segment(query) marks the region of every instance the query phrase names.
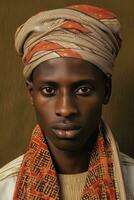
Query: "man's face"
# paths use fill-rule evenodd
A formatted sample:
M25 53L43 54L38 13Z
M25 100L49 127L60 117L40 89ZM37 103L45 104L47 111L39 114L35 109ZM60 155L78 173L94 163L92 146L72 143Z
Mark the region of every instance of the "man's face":
M28 86L34 105L38 122L44 133L46 138L49 145L62 150L72 151L80 149L85 146L96 131L101 118L102 104L106 103L108 94L108 89L106 93L106 86L103 73L93 65L88 62L84 61L80 59L70 58L59 58L46 61L41 64L34 70L32 82Z

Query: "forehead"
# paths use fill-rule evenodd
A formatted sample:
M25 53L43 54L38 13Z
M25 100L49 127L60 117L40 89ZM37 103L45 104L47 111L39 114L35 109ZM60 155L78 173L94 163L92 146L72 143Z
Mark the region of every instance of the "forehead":
M97 67L89 62L85 61L81 59L73 58L56 58L54 59L48 60L42 63L34 70L33 75L33 80L44 79L53 79L57 80L62 79L72 79L70 78L77 79L84 79L88 78L97 79L102 79L104 75Z

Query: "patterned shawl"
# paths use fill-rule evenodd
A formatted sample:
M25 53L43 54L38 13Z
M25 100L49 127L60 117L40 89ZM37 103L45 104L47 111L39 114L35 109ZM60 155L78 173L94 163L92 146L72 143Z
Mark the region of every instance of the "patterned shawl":
M60 194L60 188L58 178L54 166L46 141L44 141L44 137L42 132L39 126L37 125L33 132L29 148L24 157L19 173L13 200L57 200L61 199ZM86 179L85 186L81 195L81 200L126 200L125 190L120 167L117 149L111 132L108 127L103 124L100 130L97 141L92 150L88 170L88 174Z
M17 29L15 36L15 46L18 53L22 58L23 62L25 66L23 72L26 79L29 78L34 68L38 66L41 63L52 58L67 57L82 59L88 61L92 63L102 70L106 74L112 74L112 70L114 61L117 55L121 45L120 28L120 24L115 15L112 13L104 9L88 5L75 5L69 7L40 12L36 15L32 17Z

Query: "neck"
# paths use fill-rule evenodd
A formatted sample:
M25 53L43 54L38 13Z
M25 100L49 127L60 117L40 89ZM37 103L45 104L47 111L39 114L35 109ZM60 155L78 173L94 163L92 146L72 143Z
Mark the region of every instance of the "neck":
M81 173L87 171L88 169L90 158L91 152L94 145L96 141L97 137L97 136L92 139L90 137L90 143L89 140L86 146L85 144L83 148L72 151L62 150L54 146L51 142L47 140L54 163L55 167L57 173L62 174L72 174Z
M57 152L54 152L59 154L59 156L54 159L55 163L55 165L57 173L66 174L71 174L80 173L86 171L87 171L88 167L89 159L88 153L86 152L78 151L77 153L75 152L69 152L61 151L57 150Z

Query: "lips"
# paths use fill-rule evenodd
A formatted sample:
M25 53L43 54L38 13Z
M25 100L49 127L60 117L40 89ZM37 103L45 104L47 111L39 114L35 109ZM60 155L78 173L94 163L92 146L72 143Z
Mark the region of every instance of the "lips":
M81 130L81 127L76 125L66 125L63 124L55 126L52 130L56 135L58 137L62 139L72 139L78 137L79 134Z

